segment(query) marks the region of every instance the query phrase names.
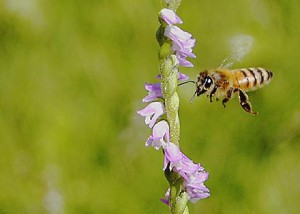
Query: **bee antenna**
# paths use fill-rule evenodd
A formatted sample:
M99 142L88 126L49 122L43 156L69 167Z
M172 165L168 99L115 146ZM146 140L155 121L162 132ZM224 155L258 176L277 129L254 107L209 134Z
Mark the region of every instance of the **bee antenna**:
M188 80L190 81L183 82L178 84L178 86L184 85L184 84L188 83L192 83L196 84L196 81Z
M197 93L197 91L195 91L195 92L191 98L190 101L191 105L193 103L195 96Z

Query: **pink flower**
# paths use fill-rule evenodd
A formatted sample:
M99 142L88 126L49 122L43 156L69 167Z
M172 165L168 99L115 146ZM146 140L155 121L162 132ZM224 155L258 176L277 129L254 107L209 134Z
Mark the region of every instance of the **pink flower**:
M169 169L177 172L183 177L184 181L184 187L189 196L189 200L193 203L197 202L199 200L210 196L209 189L204 185L204 181L208 180L208 173L204 171L204 168L200 164L196 164L181 152L179 148L173 143L170 142L165 145L164 150L165 157L164 160L164 171L169 165Z
M165 30L164 35L173 41L172 50L175 52L180 65L187 67L191 67L194 65L185 59L188 57L193 58L196 58L196 54L192 53L192 48L193 48L195 44L195 40L190 33L184 31L178 27L177 26L169 25L171 26L167 26Z
M189 175L194 173L198 170L203 169L200 165L201 164L196 164L181 152L179 148L174 144L170 142L164 147L165 154L164 167L164 171L169 163L169 166L171 171L174 167L178 173L184 178L188 178Z
M170 169L171 171L174 165L172 164L178 162L182 160L182 154L179 148L174 144L170 142L169 143L168 142L164 148L164 166L163 170L165 170L170 162Z
M160 16L168 25L177 24L181 24L182 22L182 21L176 14L173 10L167 9L165 8L160 11Z
M186 186L186 190L190 198L189 200L193 203L196 203L198 200L206 198L210 196L210 194L209 189L202 183L208 179L208 173L203 170L199 170L189 177L189 179L186 179L184 182L185 188Z
M153 102L151 103L143 109L139 111L136 112L139 114L145 117L145 123L151 128L153 127L159 117L165 113L164 107L162 103L160 102Z
M161 121L154 125L153 130L151 135L147 140L145 146L151 146L155 148L157 150L161 148L162 147L164 148L169 141L170 137L169 132L169 127L168 123L164 120Z
M203 170L203 168L199 165L201 164L196 164L186 156L182 153L182 160L181 158L180 162L176 162L172 163L172 167L173 165L179 173L183 178L188 179L189 176L193 174L197 171L199 170Z
M181 55L177 53L176 55L178 60L179 64L184 67L193 67L193 64L189 61L185 58L187 57Z
M189 79L189 76L186 75L180 72L178 72L178 80L181 81L185 81Z
M170 202L170 189L169 187L165 194L165 198L161 198L160 200L164 203L169 206Z
M144 97L142 101L145 102L150 102L158 99L159 98L163 97L161 89L161 83L150 84L146 83L145 84L145 88L148 92L148 95L145 97Z

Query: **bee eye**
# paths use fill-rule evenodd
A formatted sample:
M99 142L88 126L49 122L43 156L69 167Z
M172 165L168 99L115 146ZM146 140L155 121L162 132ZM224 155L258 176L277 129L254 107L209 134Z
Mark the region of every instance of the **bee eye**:
M209 77L207 77L204 84L204 88L209 89L213 82L211 78Z

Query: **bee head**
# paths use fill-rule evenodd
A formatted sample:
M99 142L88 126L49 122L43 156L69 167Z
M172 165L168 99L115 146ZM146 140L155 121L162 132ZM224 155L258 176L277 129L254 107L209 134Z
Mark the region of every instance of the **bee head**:
M196 84L196 90L195 95L196 93L198 97L199 96L209 90L209 89L213 84L213 79L208 75L208 71L206 70L204 71L199 73L198 78Z

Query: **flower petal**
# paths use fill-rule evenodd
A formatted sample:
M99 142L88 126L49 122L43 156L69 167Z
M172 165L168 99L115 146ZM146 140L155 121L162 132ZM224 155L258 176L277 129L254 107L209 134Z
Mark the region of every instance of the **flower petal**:
M194 65L185 59L188 57L193 58L196 58L196 54L192 53L194 45L196 40L194 38L193 39L191 34L180 29L179 27L171 25L172 26L167 26L165 30L164 35L173 41L172 48L173 51L176 52L176 55L180 65L183 66L187 67L191 67Z
M180 65L186 67L193 67L193 64L187 60L186 61L186 57L183 57L179 54L177 54L177 57Z
M142 101L145 102L150 102L158 99L159 98L163 97L161 89L161 83L150 84L146 83L145 84L145 88L148 92L148 95L145 97L144 97Z
M164 167L163 169L165 170L168 164L170 163L170 169L171 171L175 163L176 163L182 160L182 154L179 148L174 144L170 142L168 143L167 143L165 148L164 149Z
M160 16L168 25L177 24L181 24L182 22L182 21L176 14L173 10L167 9L165 8L160 11Z
M189 200L194 203L201 199L211 196L209 190L204 184L204 180L205 182L208 178L208 173L204 171L204 168L199 164L195 163L181 152L179 148L173 143L170 142L165 145L164 150L164 171L169 165L170 170L173 170L179 173L183 177L184 181L183 185L185 189L189 196Z
M167 205L171 204L170 203L170 189L169 187L165 194L165 198L161 198L160 200Z
M180 72L178 72L178 80L181 81L185 81L189 79L189 76L186 75Z
M167 122L163 120L154 125L152 134L151 135L146 142L145 146L151 146L155 148L157 150L162 147L164 148L169 141L170 136L169 135L169 126Z
M165 113L164 107L162 103L160 102L153 102L151 103L143 109L138 111L137 113L145 117L145 123L151 128L153 127L159 117Z

